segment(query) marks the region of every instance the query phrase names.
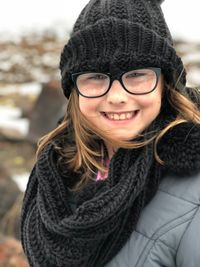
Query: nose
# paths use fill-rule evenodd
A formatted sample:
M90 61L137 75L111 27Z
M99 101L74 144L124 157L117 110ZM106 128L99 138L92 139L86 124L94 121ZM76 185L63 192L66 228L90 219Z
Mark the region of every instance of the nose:
M126 103L128 99L128 94L124 89L121 84L118 80L114 80L111 85L111 87L107 94L106 93L107 99L107 101L112 104L119 104Z

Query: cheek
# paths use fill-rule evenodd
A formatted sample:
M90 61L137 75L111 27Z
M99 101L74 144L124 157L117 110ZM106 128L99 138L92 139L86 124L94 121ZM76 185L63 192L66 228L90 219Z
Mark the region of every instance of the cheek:
M80 96L79 97L79 108L82 114L83 114L87 117L88 116L93 112L96 111L96 110L98 106L98 102L97 104L95 100L94 102L94 99L85 98Z
M147 119L151 120L155 118L159 113L161 108L161 94L162 93L158 92L155 94L149 95L148 97L144 97L140 98L139 104L141 109L141 114L145 120Z
M141 106L151 109L156 112L156 111L160 112L159 111L161 107L162 99L163 85L163 79L160 79L156 89L151 93L147 95L145 95L140 98L140 102Z
M150 96L148 98L146 97L142 98L138 101L140 106L143 108L155 108L157 107L158 109L161 105L161 96L158 97Z

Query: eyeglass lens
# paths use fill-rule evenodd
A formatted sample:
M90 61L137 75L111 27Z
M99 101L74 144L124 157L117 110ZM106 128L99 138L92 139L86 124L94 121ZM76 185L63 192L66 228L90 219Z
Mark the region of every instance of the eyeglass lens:
M137 69L139 70L135 70L129 71L123 74L121 78L121 81L123 85L129 93L136 94L145 94L152 91L155 87L157 82L157 77L156 72L152 69ZM102 73L83 73L78 76L76 82L78 89L82 95L90 97L97 97L102 95L105 94L108 89L110 85L110 76L106 74Z

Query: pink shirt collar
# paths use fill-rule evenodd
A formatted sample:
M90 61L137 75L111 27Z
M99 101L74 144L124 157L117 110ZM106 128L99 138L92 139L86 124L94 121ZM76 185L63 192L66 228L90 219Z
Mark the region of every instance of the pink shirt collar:
M101 144L101 156L102 154L101 158L101 162L104 163L104 164L107 168L108 169L110 161L108 158L105 158L104 149L103 144ZM105 180L108 176L108 171L107 171L103 174L98 170L96 179L97 181L100 180Z

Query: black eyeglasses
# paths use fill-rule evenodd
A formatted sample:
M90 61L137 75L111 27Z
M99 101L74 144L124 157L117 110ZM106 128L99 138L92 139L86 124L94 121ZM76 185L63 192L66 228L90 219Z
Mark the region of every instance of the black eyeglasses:
M136 95L143 95L151 93L157 86L159 78L161 74L161 69L154 67L144 68L136 69L121 73L113 77L110 73L90 72L83 72L75 73L71 74L72 80L78 93L84 97L91 98L95 98L103 96L109 91L114 80L118 80L121 84L125 91L131 94Z

